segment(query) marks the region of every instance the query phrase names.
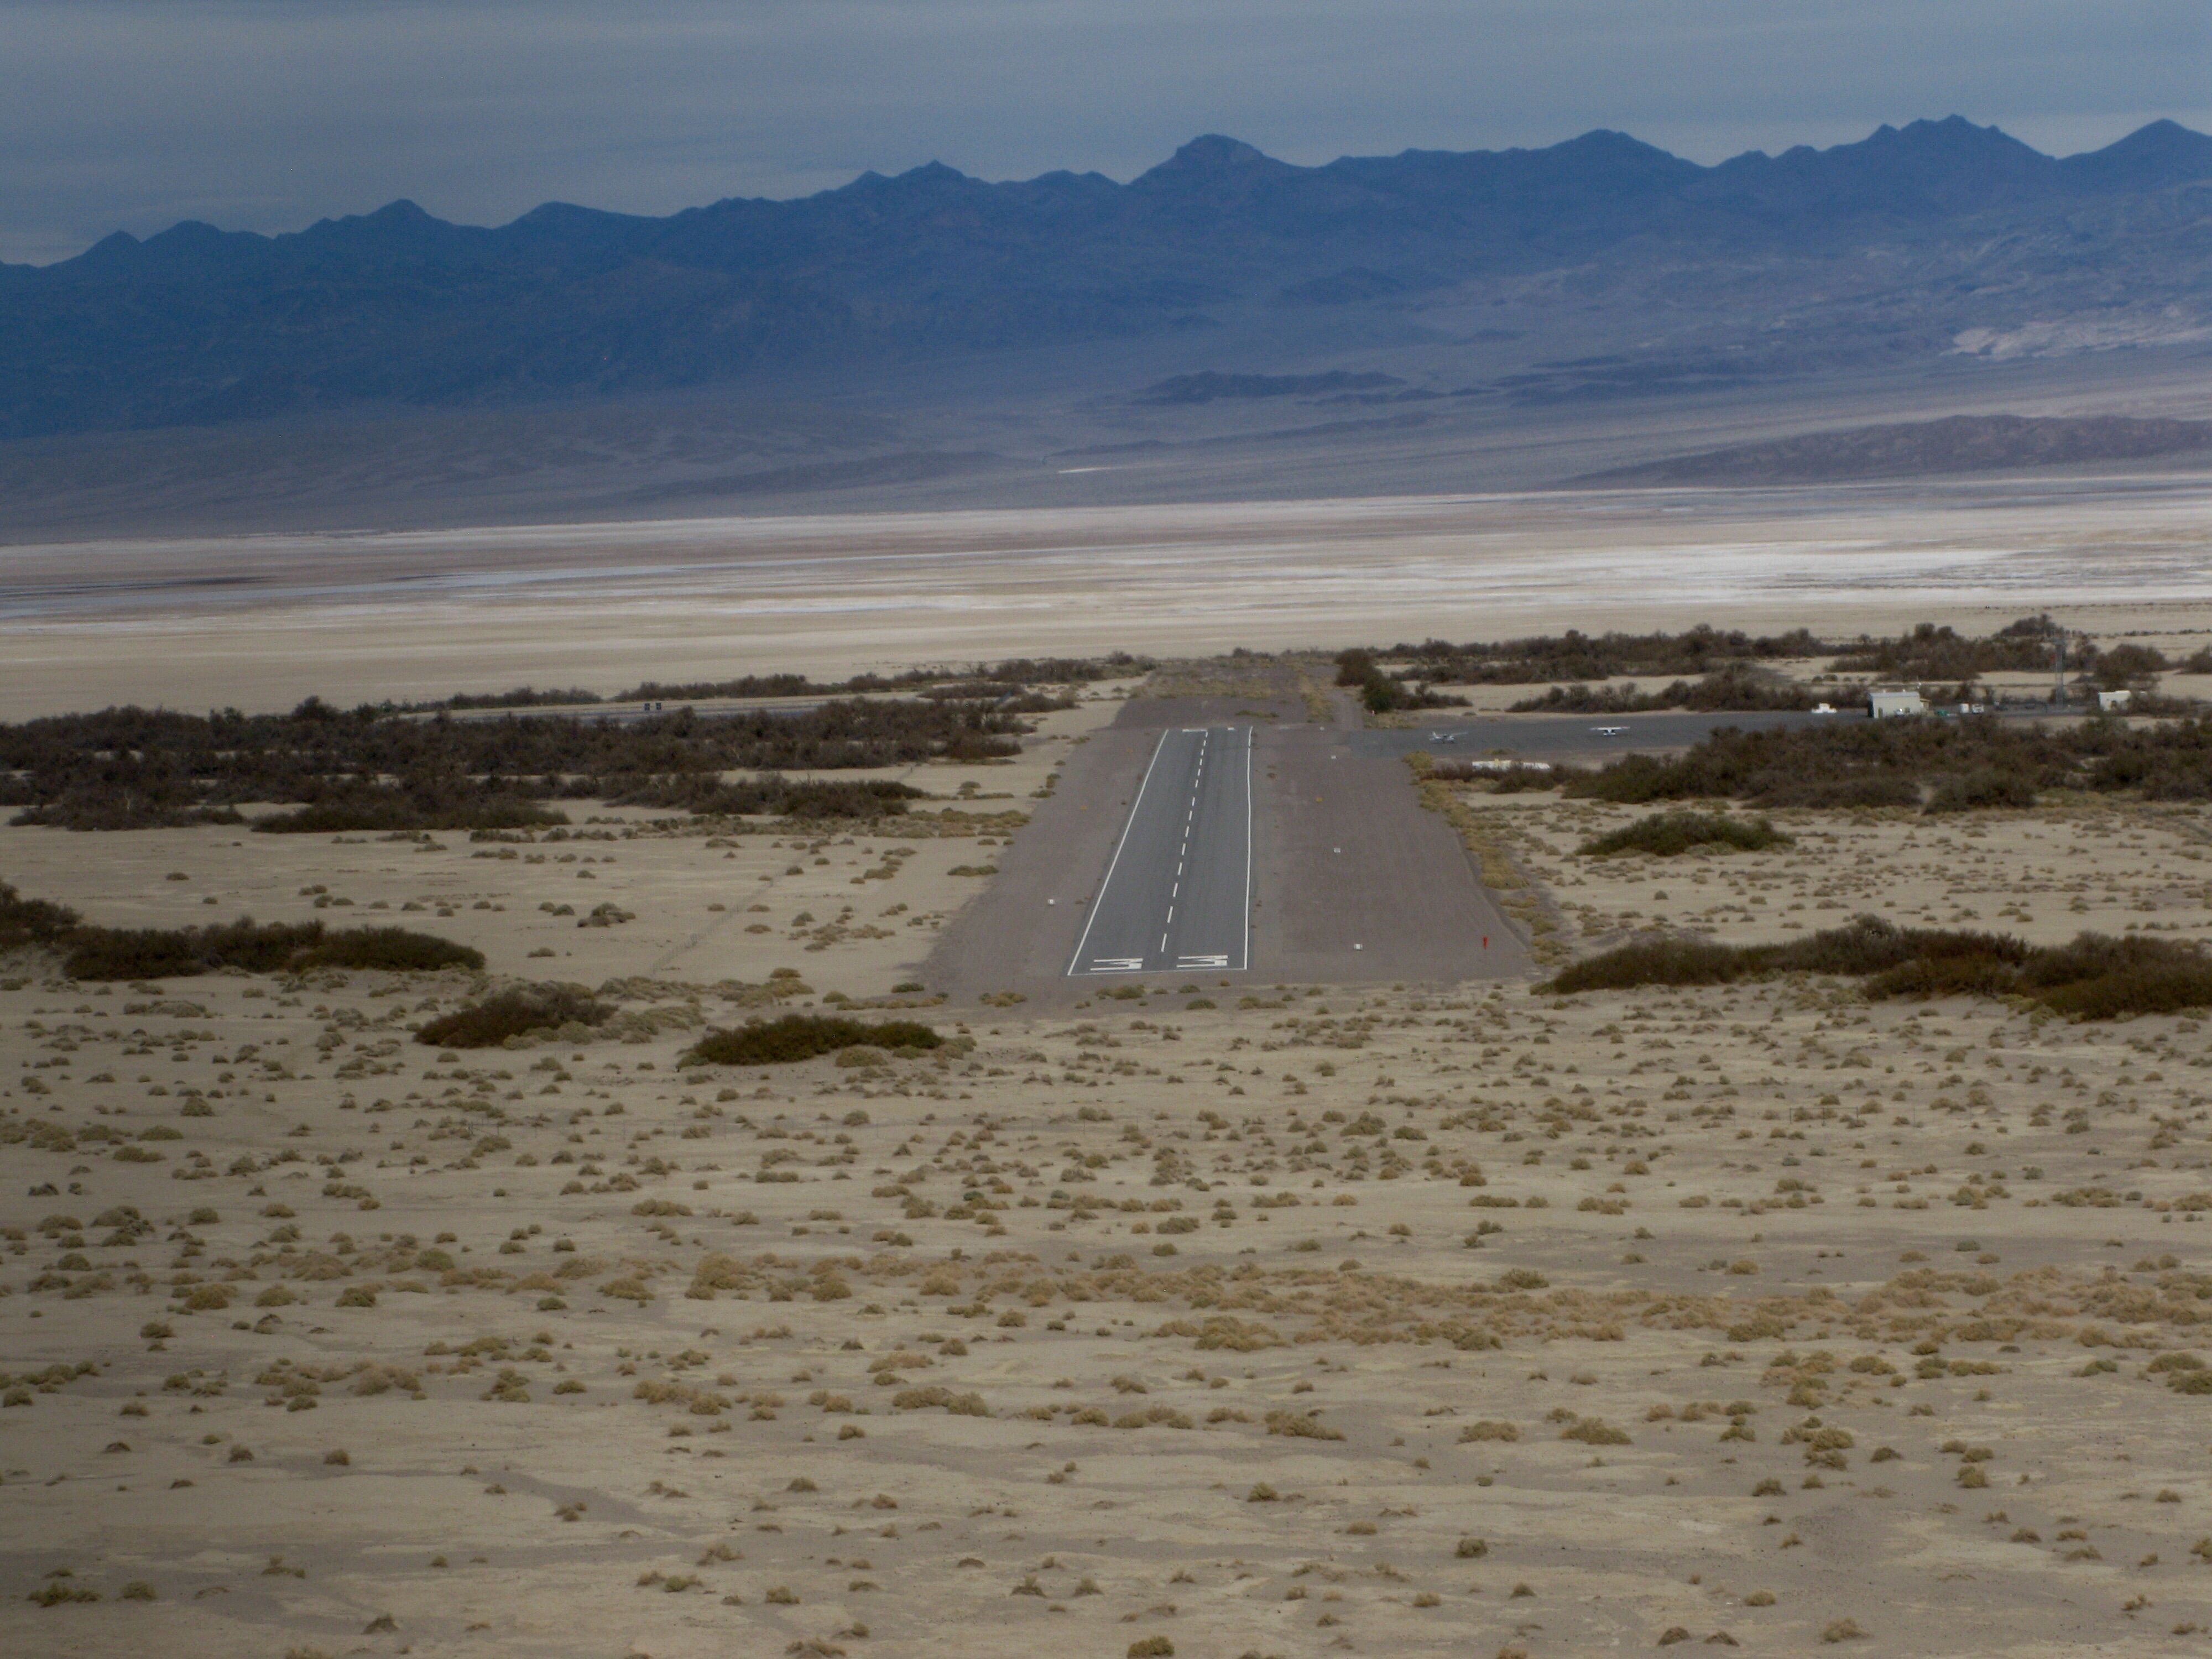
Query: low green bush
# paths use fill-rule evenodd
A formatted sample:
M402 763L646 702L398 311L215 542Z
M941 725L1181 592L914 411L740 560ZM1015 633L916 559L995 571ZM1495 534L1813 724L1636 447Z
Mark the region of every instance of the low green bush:
M755 1021L736 1029L710 1032L685 1054L685 1063L763 1065L800 1061L859 1044L885 1049L934 1049L945 1040L929 1026L915 1021L865 1022L844 1017L789 1014L772 1021Z
M1876 975L1918 959L1994 955L2014 963L2024 959L2028 946L2011 936L1945 930L1902 929L1880 916L1863 915L1838 928L1824 930L1798 940L1763 948L1771 966L1781 971L1805 971L1853 975Z
M509 1037L542 1030L556 1030L573 1022L594 1026L603 1024L614 1012L611 1006L593 1000L580 988L553 983L514 988L427 1023L416 1034L416 1042L440 1048L473 1048L499 1046Z
M1923 1000L1955 995L2005 995L2015 990L2019 976L2018 964L1992 952L1919 957L1873 975L1864 988L1869 997L1877 1000L1892 998Z
M355 928L330 933L286 965L296 969L316 967L424 973L455 966L480 970L486 963L482 951L440 937L392 927Z
M2022 967L2019 989L2057 1012L2088 1018L2109 1018L2128 1014L2160 1013L2212 1006L2212 957L2194 943L2138 936L2119 938L2084 933L2067 945L2035 952Z
M64 950L64 972L76 979L105 981L191 976L228 967L263 974L318 967L423 972L455 965L481 969L485 962L481 951L437 937L394 927L359 928L329 933L319 922L257 924L248 917L232 924L200 928L157 929L73 928L58 941Z
M2033 780L2021 773L1988 766L1947 777L1939 781L1925 809L1931 814L1995 808L2031 808L2038 803Z
M908 800L926 799L926 791L896 780L790 780L775 773L756 778L726 783L716 775L653 777L610 796L610 803L676 809L702 816L771 815L802 819L862 819L904 814Z
M321 924L259 924L243 917L231 924L175 929L79 927L70 937L63 969L72 978L104 981L191 976L224 967L257 973L279 971L325 936Z
M521 829L568 824L567 814L510 794L487 793L427 799L398 788L373 787L325 799L289 811L255 819L252 828L260 833L325 833Z
M205 824L237 825L246 820L228 805L207 805L184 804L131 791L111 791L94 786L70 790L54 801L27 806L9 820L10 825L54 827L76 831L114 831Z
M1899 928L1879 917L1862 917L1845 926L1785 944L1733 946L1702 940L1661 937L1642 938L1571 965L1542 988L1559 994L1638 987L1725 983L1786 972L1816 972L1863 978L1868 997L1923 999L1965 994L2023 997L2062 1014L2095 1020L2212 1006L2212 954L2191 941L2082 933L2063 946L2032 947L2015 937L1984 933Z
M1586 857L1639 853L1657 856L1676 856L1699 847L1713 847L1723 850L1761 850L1795 844L1792 837L1775 829L1765 818L1745 821L1718 814L1685 811L1651 815L1586 842L1578 851Z
M1678 986L1726 983L1767 970L1752 951L1701 940L1662 937L1637 939L1569 965L1543 988L1561 994L1654 985Z
M0 951L40 945L52 946L78 926L79 919L75 911L52 902L24 899L14 886L0 881Z

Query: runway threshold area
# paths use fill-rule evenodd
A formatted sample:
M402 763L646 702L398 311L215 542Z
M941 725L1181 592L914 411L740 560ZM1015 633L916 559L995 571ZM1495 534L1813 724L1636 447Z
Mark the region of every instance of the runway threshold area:
M1252 726L1212 726L1168 730L1156 746L1066 973L1071 976L1161 971L1241 971L1249 968L1252 866Z

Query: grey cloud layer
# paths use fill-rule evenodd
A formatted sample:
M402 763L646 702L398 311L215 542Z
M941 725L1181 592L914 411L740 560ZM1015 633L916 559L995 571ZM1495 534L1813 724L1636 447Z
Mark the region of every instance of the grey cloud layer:
M1129 177L1200 131L1227 131L1294 161L1422 147L1465 149L1548 143L1596 125L1618 127L1705 161L1746 148L1855 139L1877 122L1960 112L2060 152L2096 145L2160 114L2203 125L2212 99L2206 8L2186 0L604 0L599 4L504 0L0 0L0 259L61 258L115 228L146 233L189 216L236 228L277 230L410 195L446 217L497 222L549 198L653 213L732 194L792 195L935 158L990 178L1072 166Z

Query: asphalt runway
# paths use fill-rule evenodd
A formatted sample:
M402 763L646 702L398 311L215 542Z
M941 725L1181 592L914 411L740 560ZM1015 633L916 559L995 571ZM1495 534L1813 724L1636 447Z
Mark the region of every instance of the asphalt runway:
M1253 875L1252 726L1171 727L1161 733L1068 965L1070 977L1158 971L1246 971L1251 965L1249 917Z
M1478 880L1472 860L1448 822L1423 807L1403 762L1364 740L1401 735L1314 726L1290 718L1253 722L1254 699L1133 700L1109 728L1076 747L1055 790L1000 856L999 875L946 928L920 976L958 1003L1018 992L1034 1012L1061 1009L1092 994L1106 981L1224 987L1375 982L1449 983L1522 976L1533 969L1518 930Z

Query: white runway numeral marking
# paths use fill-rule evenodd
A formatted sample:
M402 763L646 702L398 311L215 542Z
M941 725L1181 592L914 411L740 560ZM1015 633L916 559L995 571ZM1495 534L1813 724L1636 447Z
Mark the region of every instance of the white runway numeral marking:
M1095 973L1134 972L1143 970L1142 958L1132 957L1094 958L1089 966L1089 971Z
M1226 954L1215 955L1184 956L1177 957L1177 969L1224 969L1229 965Z

